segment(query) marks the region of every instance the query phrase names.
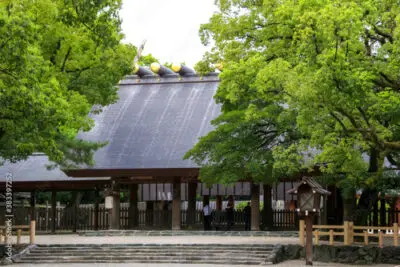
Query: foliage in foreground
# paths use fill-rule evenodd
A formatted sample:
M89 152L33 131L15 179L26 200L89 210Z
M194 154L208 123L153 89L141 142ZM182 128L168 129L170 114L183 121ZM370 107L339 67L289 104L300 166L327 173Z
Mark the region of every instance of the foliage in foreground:
M338 0L283 1L271 0L218 0L219 11L199 30L204 45L212 40L215 44L213 50L197 66L199 71L207 71L211 63L222 62L224 69L220 75L221 81L215 98L222 106L222 115L213 122L216 129L202 139L186 156L201 165L201 179L211 182L231 183L239 179L248 178L271 181L283 175L289 176L302 170L314 170L316 166L326 175L336 176L338 185L376 190L378 180L391 163L392 168L400 168L400 26L400 7L397 1L387 0L344 1Z
M121 21L118 14L122 0L89 1L83 0L44 0L38 1L22 0L8 1L2 0L0 4L0 145L0 158L14 162L25 158L35 152L42 152L47 154L51 160L67 166L81 162L91 164L93 151L105 144L88 142L76 139L77 131L87 131L93 126L93 122L88 116L93 106L103 106L117 101L117 83L125 75L131 72L131 64L136 52L133 46L121 44L122 35L120 27Z

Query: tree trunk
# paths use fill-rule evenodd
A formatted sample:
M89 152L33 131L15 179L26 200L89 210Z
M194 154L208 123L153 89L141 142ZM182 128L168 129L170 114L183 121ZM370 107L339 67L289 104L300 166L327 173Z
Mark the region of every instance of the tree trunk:
M385 226L387 225L386 220L386 201L384 195L381 195L380 204L380 226Z
M367 223L368 217L373 207L378 199L378 191L374 188L365 188L362 192L357 207L356 211L354 215L355 219L354 218L355 225L361 225L365 226ZM369 163L369 168L368 173L376 173L378 170L378 157L379 157L377 149L372 149L371 151Z
M353 218L355 205L354 206L355 201L354 197L352 198L343 198L343 220L346 221L351 221L355 218Z

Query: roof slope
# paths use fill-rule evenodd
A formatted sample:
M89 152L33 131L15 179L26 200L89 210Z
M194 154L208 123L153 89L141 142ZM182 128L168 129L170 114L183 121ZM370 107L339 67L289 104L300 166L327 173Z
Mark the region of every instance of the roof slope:
M210 122L220 114L220 106L216 104L213 97L219 84L218 77L214 74L201 79L197 76L191 77L180 77L175 76L164 78L155 77L141 80L127 79L121 82L119 92L119 101L112 105L105 107L101 113L92 116L95 121L95 127L90 131L79 135L82 139L94 141L108 141L107 145L96 152L94 157L96 164L90 169L129 169L152 168L190 168L197 167L192 161L182 159L185 153L197 143L199 137L206 135L212 128Z
M0 182L4 182L8 173L10 173L12 178L12 182L32 182L43 181L47 182L54 181L72 181L81 180L78 178L73 178L69 177L62 171L58 168L49 169L46 167L52 164L48 159L46 155L39 153L30 156L25 160L18 161L17 163L11 163L7 161L2 165L0 165ZM109 178L82 178L85 180L104 180Z

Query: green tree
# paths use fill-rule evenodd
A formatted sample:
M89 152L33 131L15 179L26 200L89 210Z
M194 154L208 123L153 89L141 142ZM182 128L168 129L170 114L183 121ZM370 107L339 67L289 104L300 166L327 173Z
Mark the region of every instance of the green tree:
M200 32L204 44L211 39L215 42L214 48L199 65L201 71L214 62L223 62L224 70L220 76L221 82L216 95L217 102L221 103L223 114L214 122L216 129L201 140L187 155L206 168L216 168L237 151L233 146L215 160L215 155L222 152L221 147L239 137L236 127L215 145L213 135L234 124L271 122L261 136L268 143L259 146L260 152L255 152L251 143L240 157L248 161L253 152L272 156L270 161L259 161L260 165L271 164L273 176L290 175L301 169L313 170L315 166L328 175L341 175L344 179L337 179L338 185L350 187L364 189L358 205L357 222L362 223L377 198L377 184L385 170L384 160L389 161L396 168L400 167L400 71L399 4L391 0L341 1L337 0L279 1L219 0L218 4L220 11L211 18L209 23L202 25ZM245 114L232 123L221 119L234 112ZM247 137L253 141L258 129L253 129ZM276 135L270 132L277 129ZM366 163L365 155L370 159Z
M117 83L125 75L131 72L133 59L136 52L134 46L121 44L122 35L120 27L121 21L118 14L122 0L91 1L83 0L44 0L38 1L20 0L0 2L0 156L4 160L17 161L25 158L35 152L45 152L51 160L66 166L82 162L91 164L93 151L105 144L77 140L76 136L79 131L87 131L94 125L88 114L100 111L99 107L114 103L117 99Z

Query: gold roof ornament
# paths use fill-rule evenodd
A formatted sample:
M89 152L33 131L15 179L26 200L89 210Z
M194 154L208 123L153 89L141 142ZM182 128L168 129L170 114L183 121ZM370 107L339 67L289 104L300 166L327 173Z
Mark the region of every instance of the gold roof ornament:
M161 65L159 64L160 63L154 62L150 65L150 69L155 73L158 73L161 68Z
M182 76L193 74L195 74L195 71L192 69L182 64L178 63L173 63L172 67L170 68L176 73L178 73Z

